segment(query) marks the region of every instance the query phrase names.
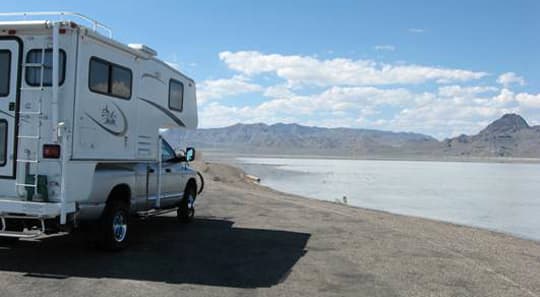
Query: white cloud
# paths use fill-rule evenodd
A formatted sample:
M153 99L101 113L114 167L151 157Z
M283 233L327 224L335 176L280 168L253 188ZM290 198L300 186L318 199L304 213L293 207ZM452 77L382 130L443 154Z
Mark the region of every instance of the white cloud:
M513 84L517 84L521 86L525 85L525 81L523 77L517 75L516 73L512 72L508 72L503 74L502 74L498 77L497 82L505 87L508 87Z
M374 48L375 50L380 51L395 51L395 46L391 45L376 45Z
M502 109L486 106L475 106L477 105L466 106L439 101L437 101L432 104L423 106L419 106L403 110L397 114L383 126L378 127L385 129L403 131L410 131L427 134L441 139L462 134L475 134L485 127L485 123L492 121L504 114L510 112L515 112L515 109Z
M540 108L540 93L535 95L526 93L520 93L516 95L516 101L520 103L520 105L523 105L523 107L536 108Z
M403 64L383 64L368 60L354 60L341 58L327 59L306 56L266 54L254 51L220 52L220 59L237 74L231 78L202 81L199 85L199 96L204 103L200 109L201 127L214 127L230 125L240 122L247 123L265 122L270 124L281 122L330 127L345 127L368 128L425 133L440 138L449 137L464 133L474 134L505 113L517 112L534 122L533 118L540 107L540 94L516 93L498 79L503 86L492 86L483 79L480 85L473 85L474 80L486 77L487 73L459 69ZM253 99L262 103L237 106L229 101L216 102L218 99L252 92ZM502 80L508 84L520 84L520 80L516 80L517 75L507 76ZM453 82L449 85L432 85L438 82Z
M355 60L340 58L323 60L308 56L265 54L255 51L246 51L232 52L226 51L219 54L220 59L225 62L230 69L237 71L247 76L252 76L265 73L272 73L286 80L289 85L343 86L381 85L394 84L416 84L434 81L440 83L471 81L485 77L488 73L459 69L425 66L411 64L407 65L394 65L379 63L369 60Z
M366 105L380 106L381 105L394 105L399 106L408 102L411 103L415 98L413 94L407 90L402 88L394 89L380 89L373 87L332 87L319 95L316 99L318 105L330 105L328 108L336 109L339 104L348 104L352 107L360 108Z
M345 112L356 114L374 114L376 107L384 105L389 106L404 106L425 98L426 94L414 94L402 88L394 89L380 89L373 87L332 87L320 93L311 95L297 95L280 97L264 102L256 107L253 111L258 113L300 115L311 115L317 112Z
M422 33L426 32L426 30L421 28L410 28L409 27L408 32L413 33Z
M537 102L540 108L540 95L521 94L515 95L511 90L503 88L498 93L492 94L492 87L464 87L456 88L452 87L442 91L440 89L437 96L427 104L408 106L395 115L393 119L387 122L384 127L395 130L402 130L415 131L432 135L439 138L444 138L461 134L476 134L489 123L506 113L520 113L526 116L531 113L531 109L518 100L518 96L524 101L531 102Z
M507 105L511 103L515 102L515 98L514 94L511 90L504 88L503 88L498 95L493 98L494 103L496 104L503 105Z
M220 99L228 96L232 96L247 93L256 92L264 89L259 85L251 83L248 79L242 76L237 75L230 78L224 79L208 80L201 82L198 86L197 94L199 103L204 103L214 99Z
M285 85L273 85L271 86L270 86L265 89L264 96L272 98L277 98L282 97L280 98L287 97L291 97L295 96L295 92L294 94L289 87Z
M346 126L357 126L359 122L355 122L358 117L370 116L378 113L377 107L382 105L391 106L404 106L408 104L413 104L418 97L423 97L424 95L413 94L404 89L379 89L372 87L332 87L320 93L312 95L294 95L274 98L257 105L240 107L228 106L212 102L203 106L200 111L201 121L201 127L214 127L233 124L239 122L264 122L268 123L283 122L299 122L299 117L303 116L312 117L318 114L322 117L311 120L307 120L301 123L310 124L316 121L319 126L332 122L334 127L338 122ZM337 116L343 119L339 121L331 120ZM349 122L344 120L346 114Z
M250 113L246 111L250 108L242 107L227 106L214 102L203 106L199 113L200 120L199 121L201 128L216 127L220 127L232 125L240 122L249 123L250 117L246 116Z
M202 108L201 115L203 126L220 126L243 122L249 123L260 122L270 123L283 122L295 122L300 124L330 127L347 127L370 128L400 131L412 131L432 135L440 139L461 134L475 134L487 124L506 113L518 112L526 116L534 113L534 108L540 108L540 94L533 95L525 93L515 94L507 89L502 89L493 95L493 87L461 87L456 94L462 97L452 97L451 87L435 93L425 92L413 92L404 88L390 89L383 89L372 87L332 87L313 95L294 95L290 97L274 98L254 106L244 107L228 106L212 103ZM386 108L396 109L395 113L387 113Z
M439 96L450 97L473 97L480 94L497 91L499 88L488 86L480 86L464 87L457 85L453 85L451 86L447 86L439 87L438 92Z

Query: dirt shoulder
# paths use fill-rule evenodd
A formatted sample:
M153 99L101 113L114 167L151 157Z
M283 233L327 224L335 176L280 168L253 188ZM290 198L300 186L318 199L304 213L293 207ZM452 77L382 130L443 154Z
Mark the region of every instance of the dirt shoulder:
M245 181L243 171L227 165L200 162L198 166L207 179L206 190L198 202L197 220L188 226L179 225L171 214L132 224L131 247L122 253L106 254L87 245L83 234L37 242L22 242L14 246L0 246L0 296L284 296L540 296L540 243L493 232L434 221L367 210L285 194Z

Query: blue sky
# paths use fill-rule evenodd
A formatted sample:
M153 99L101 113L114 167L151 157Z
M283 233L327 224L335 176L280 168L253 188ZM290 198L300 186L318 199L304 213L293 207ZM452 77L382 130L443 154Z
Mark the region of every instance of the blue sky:
M483 126L507 112L519 112L532 124L540 124L540 2L536 1L426 1L261 1L154 1L150 3L141 1L4 1L2 11L74 10L96 18L114 29L115 38L126 43L137 42L146 44L157 50L161 58L175 65L198 82L200 127L215 127L241 122L298 122L303 124L333 127L338 126L421 132L442 138L463 133L475 133Z

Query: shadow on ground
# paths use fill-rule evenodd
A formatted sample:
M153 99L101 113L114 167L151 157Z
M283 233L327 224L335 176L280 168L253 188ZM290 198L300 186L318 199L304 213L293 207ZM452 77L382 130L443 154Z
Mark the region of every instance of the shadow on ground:
M178 284L184 283L244 288L270 287L284 280L293 266L306 252L305 247L311 234L284 231L238 228L233 227L233 221L210 219L198 219L189 225L180 225L174 217L156 217L144 222L135 222L131 229L130 247L126 250L118 253L109 253L98 250L88 244L84 234L73 235L48 239L38 242L21 241L13 245L0 244L0 270L25 273L29 277L67 278L72 277L97 278L112 278L164 282Z

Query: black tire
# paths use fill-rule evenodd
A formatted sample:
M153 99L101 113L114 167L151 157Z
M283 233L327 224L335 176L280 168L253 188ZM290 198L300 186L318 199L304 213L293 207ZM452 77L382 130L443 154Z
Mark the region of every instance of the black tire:
M99 244L101 248L111 251L118 251L127 247L128 236L129 232L128 224L129 218L129 207L126 203L119 201L112 201L107 205L101 218L99 234L100 236Z
M194 218L195 214L195 210L193 204L196 198L196 190L193 186L189 186L184 193L184 196L181 201L179 207L177 211L177 217L179 221L186 224L192 222Z

